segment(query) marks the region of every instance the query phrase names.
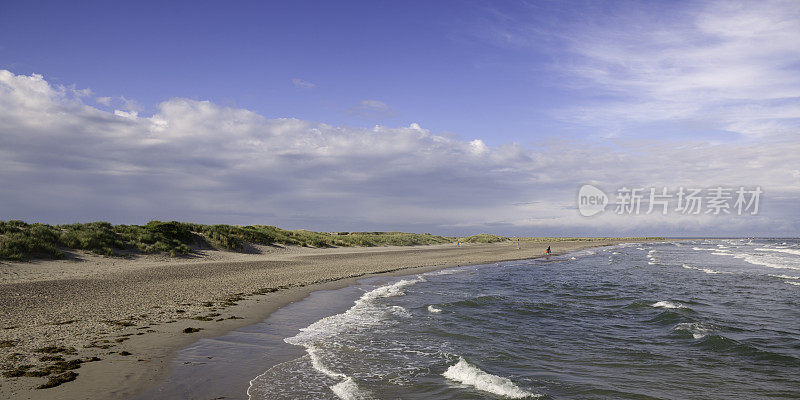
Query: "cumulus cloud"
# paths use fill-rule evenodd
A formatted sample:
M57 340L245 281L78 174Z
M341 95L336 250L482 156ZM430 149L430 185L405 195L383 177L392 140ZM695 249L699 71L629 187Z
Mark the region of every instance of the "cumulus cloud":
M292 82L294 86L300 89L308 90L316 88L316 84L309 82L299 78L294 78L293 77Z
M361 118L370 119L377 119L394 116L394 112L392 108L385 103L377 100L362 100L359 104L348 109L347 113Z
M433 133L418 124L402 127L349 128L295 119L269 119L249 110L219 106L211 102L176 98L159 103L154 114L144 117L134 110L109 112L88 105L68 90L50 84L40 75L24 76L0 70L0 212L0 219L18 218L55 223L100 219L124 223L142 223L152 218L190 220L209 223L269 224L327 230L392 229L454 233L489 231L511 234L692 234L797 233L799 220L796 202L800 199L799 142L782 138L751 144L693 142L623 141L604 143L553 141L540 143L533 149L512 143L491 148L479 139L467 141ZM749 217L616 216L608 213L592 218L581 218L574 206L577 187L587 181L611 191L620 184L658 186L762 185L766 193L761 215Z

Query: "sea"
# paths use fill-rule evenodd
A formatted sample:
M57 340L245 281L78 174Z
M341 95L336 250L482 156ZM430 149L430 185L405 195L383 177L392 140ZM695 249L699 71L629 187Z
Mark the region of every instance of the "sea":
M292 307L307 307L336 298L341 305L335 310L282 332L279 339L296 353L289 359L263 368L263 372L251 377L248 387L240 388L251 400L284 399L800 399L800 239L721 239L717 240L686 240L606 246L537 259L453 268L403 277L366 279L349 288L309 297Z

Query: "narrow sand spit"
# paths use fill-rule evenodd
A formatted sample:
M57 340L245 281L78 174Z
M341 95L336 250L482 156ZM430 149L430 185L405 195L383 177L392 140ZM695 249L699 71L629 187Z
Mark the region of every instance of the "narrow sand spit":
M29 399L101 399L126 398L155 383L164 374L174 351L200 338L218 336L239 327L261 321L276 309L305 297L309 292L352 284L355 278L384 273L402 274L446 267L540 257L548 245L557 253L590 247L614 244L619 241L524 243L519 250L515 243L416 246L412 247L342 248L325 249L262 247L259 254L244 254L207 250L190 259L146 256L131 260L81 254L77 260L0 264L0 366L7 370L28 364L34 372L57 361L40 361L41 356L60 356L66 361L96 357L101 360L82 363L74 372L79 374L75 380L50 389L34 389L48 380L41 377L3 377L0 383L0 398ZM53 345L50 355L37 351ZM198 332L184 333L186 328L200 328Z

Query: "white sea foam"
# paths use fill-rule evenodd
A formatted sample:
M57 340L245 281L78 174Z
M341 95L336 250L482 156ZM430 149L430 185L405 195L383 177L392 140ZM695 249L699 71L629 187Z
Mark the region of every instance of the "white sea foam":
M405 279L389 285L385 285L365 293L356 301L352 307L343 313L330 316L317 321L305 328L301 328L299 333L293 337L283 340L290 344L302 346L312 345L317 342L323 341L340 333L347 330L373 326L384 322L389 314L396 316L409 317L408 311L398 306L389 307L380 305L375 302L377 299L404 295L403 288L425 280L421 275L413 279Z
M378 298L387 297L401 296L405 294L402 290L404 287L425 281L425 280L421 275L413 279L407 279L401 280L393 284L380 287L371 291L365 293L360 299L356 301L356 305L370 301Z
M430 304L427 308L427 310L431 313L441 313L442 311L442 310L431 305Z
M733 254L734 258L742 259L750 264L766 266L767 267L779 269L789 269L800 270L800 263L795 262L794 266L789 264L791 261L784 258L766 255L756 255L744 253Z
M410 312L405 308L401 306L391 306L390 309L391 313L397 316L405 318L411 318L412 316Z
M790 279L794 280L796 279L800 279L800 276L793 276L778 274L771 274L767 275L769 276L781 279Z
M674 330L682 330L687 331L691 333L694 339L700 339L706 336L706 334L711 330L699 323L678 323L674 328Z
M800 255L800 250L787 248L757 248L754 250L761 251L767 251L778 252L796 255Z
M309 346L305 349L310 358L311 363L314 369L332 378L337 378L344 379L348 378L347 375L333 371L329 369L322 363L321 358L318 354L319 350L313 346Z
M713 270L714 269L704 268L694 267L686 264L682 264L682 267L688 269L697 270L703 272L707 274L733 274L733 272L729 272Z
M800 286L800 282L790 281L786 281L784 282L791 285Z
M667 301L660 301L655 303L651 304L652 307L663 308L672 309L681 308L685 308L685 306Z
M700 251L717 251L717 249L711 248L706 248L692 247L693 250Z
M450 268L451 269L447 269L436 271L429 272L422 274L425 275L447 275L459 273L464 271L464 269L460 269Z
M483 371L459 357L459 361L454 365L449 367L443 374L444 377L453 381L470 386L482 391L509 398L517 399L542 397L543 395L529 392L522 389L515 385L510 379L490 374Z
M353 380L353 379L349 377L344 380L330 387L334 394L335 394L340 398L344 400L362 400L371 399L372 397L362 391L358 386Z
M353 306L343 313L327 317L317 321L305 328L300 329L300 333L283 341L287 343L305 347L312 367L317 371L329 377L340 381L329 387L339 398L347 400L371 398L368 394L360 391L355 381L350 377L343 373L332 370L326 366L320 354L322 350L317 347L328 343L338 334L352 330L368 328L385 322L389 316L410 318L411 314L404 308L400 306L385 306L376 301L377 299L404 295L403 288L426 280L420 275L413 279L406 279L368 291L355 301Z

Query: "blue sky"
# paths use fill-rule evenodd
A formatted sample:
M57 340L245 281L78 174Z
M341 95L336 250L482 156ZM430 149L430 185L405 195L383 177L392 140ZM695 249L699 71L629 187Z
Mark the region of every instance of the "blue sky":
M800 228L795 202L800 199L800 22L800 4L791 1L749 2L524 1L346 2L4 2L0 6L0 89L0 181L8 190L0 200L0 217L56 223L95 220L140 224L152 218L218 223L260 223L325 230L392 229L452 233L488 231L507 234L797 235ZM764 186L763 215L748 217L624 216L580 217L575 210L575 194L582 183L593 183L612 193L618 186Z
M557 2L526 6L517 3L449 2L313 2L293 2L170 2L130 3L108 2L12 2L4 7L0 34L9 40L2 42L2 66L18 73L41 73L54 83L89 87L100 96L122 96L136 100L144 112L153 112L155 104L173 97L190 98L250 109L268 117L292 117L341 125L407 125L414 121L439 132L453 132L465 138L483 137L489 144L536 140L544 134L572 134L583 130L552 121L549 111L587 93L557 85L559 54L551 49L557 37L530 38L529 42L515 42L507 23L518 24L544 10L548 24L568 26L557 21L579 11L580 7ZM384 102L391 111L363 115L354 111L364 99ZM313 89L293 84L294 79L313 84Z

